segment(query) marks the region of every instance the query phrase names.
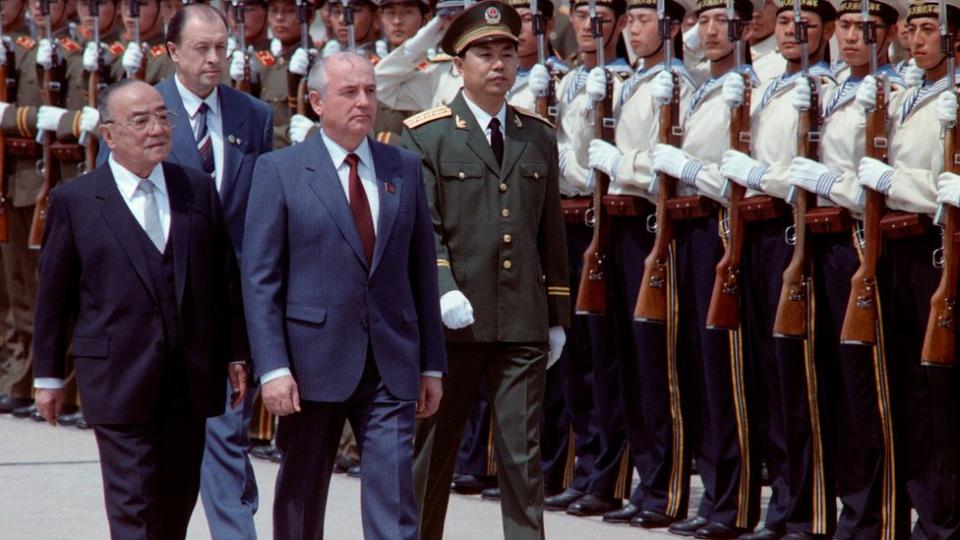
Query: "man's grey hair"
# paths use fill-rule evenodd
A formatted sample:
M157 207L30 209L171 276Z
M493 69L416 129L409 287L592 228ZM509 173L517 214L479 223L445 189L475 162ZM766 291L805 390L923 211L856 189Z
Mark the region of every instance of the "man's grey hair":
M349 51L336 53L326 58L321 58L316 61L311 68L308 75L307 84L308 90L315 91L323 96L329 82L327 69L331 63L341 61L348 61L352 63L355 61L365 64L373 71L373 65L368 58L358 53Z
M149 84L136 79L121 79L101 91L98 96L98 111L101 124L117 120L111 116L110 105L112 101L113 94L125 87L134 84L145 84L149 86Z

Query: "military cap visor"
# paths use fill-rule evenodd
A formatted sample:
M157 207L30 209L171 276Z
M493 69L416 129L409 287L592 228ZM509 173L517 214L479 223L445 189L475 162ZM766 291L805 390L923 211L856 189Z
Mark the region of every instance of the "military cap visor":
M504 40L517 44L522 25L522 21L515 9L497 0L489 0L475 4L455 18L445 33L441 42L441 46L444 52L453 56L459 55L472 45L484 42Z

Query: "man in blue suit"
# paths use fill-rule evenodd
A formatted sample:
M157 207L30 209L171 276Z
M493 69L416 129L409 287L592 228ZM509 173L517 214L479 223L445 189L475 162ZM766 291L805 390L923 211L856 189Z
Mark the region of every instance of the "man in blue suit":
M221 12L202 4L186 5L170 19L167 30L167 49L176 67L176 75L156 85L168 108L180 119L173 130L173 147L168 159L175 163L206 172L215 180L233 246L240 260L247 203L255 162L260 155L272 150L273 132L272 112L267 104L220 83L227 65L226 49L227 25ZM224 415L209 419L201 478L201 495L211 534L215 540L249 540L257 538L253 517L259 502L254 472L247 453L249 442L247 433L251 416L252 391L241 408L227 408Z
M317 63L309 74L310 101L323 126L319 133L299 144L264 156L257 163L250 195L241 268L244 285L244 301L255 371L266 407L280 418L276 442L283 453L274 502L274 534L276 538L322 538L328 485L344 420L349 420L362 451L362 521L366 539L416 539L418 527L412 468L415 417L432 416L439 403L446 364L439 305L435 248L419 158L414 154L367 138L377 113L376 85L370 61L354 53L339 53Z

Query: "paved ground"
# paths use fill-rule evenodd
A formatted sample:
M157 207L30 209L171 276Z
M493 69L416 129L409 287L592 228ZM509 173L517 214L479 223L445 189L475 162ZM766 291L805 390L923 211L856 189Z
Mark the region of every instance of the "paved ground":
M79 540L108 538L96 444L92 433L68 427L55 428L28 420L20 420L0 415L0 538L18 540ZM499 505L471 497L453 495L451 499L445 538L452 540L488 540L502 538ZM334 540L361 540L362 536L359 509L360 480L334 474L327 514L326 538ZM657 538L679 538L663 532L651 532L629 527L604 524L598 519L577 518L563 514L547 513L547 537L552 540L585 540L591 537L606 540ZM261 497L260 511L256 517L260 538L271 538L271 511L273 488L278 465L254 459ZM210 538L202 508L199 503L190 526L189 539ZM692 509L699 500L699 491L695 491Z

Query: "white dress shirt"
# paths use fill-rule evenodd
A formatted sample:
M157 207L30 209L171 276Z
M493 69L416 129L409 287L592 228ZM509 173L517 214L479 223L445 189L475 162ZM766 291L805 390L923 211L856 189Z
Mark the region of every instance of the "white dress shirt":
M353 152L346 149L328 137L325 131L321 129L322 140L330 156L336 170L347 200L349 203L349 165L345 161L346 156L352 152L359 157L358 174L369 203L375 234L377 233L379 210L379 189L371 150L368 139L365 137ZM260 378L260 385L264 384L274 379L292 374L289 368L283 367L265 372ZM442 377L442 372L436 371L423 371L422 376Z
M470 100L464 93L463 95L464 99L469 109L470 109L478 123L483 130L488 143L491 141L491 130L489 127L489 123L494 116L488 113ZM506 101L495 116L500 121L500 130L502 136L504 132L506 120Z
M146 194L137 190L142 178L116 162L112 154L108 157L108 163L121 197L140 226L145 229L145 206ZM171 218L170 205L166 182L161 164L157 164L147 177L153 184L155 188L153 193L159 213L165 242L169 240ZM35 388L58 389L64 386L63 378L35 378L34 383Z
M186 111L192 132L196 135L198 119L197 113L201 103L206 103L208 108L207 115L207 130L211 137L215 167L215 182L218 192L221 188L222 182L224 152L223 135L223 118L221 113L217 87L205 98L200 98L183 85L176 74L174 78L176 87ZM196 147L196 139L192 142Z

